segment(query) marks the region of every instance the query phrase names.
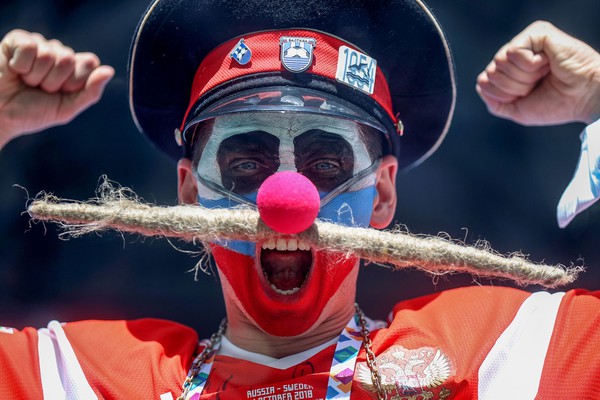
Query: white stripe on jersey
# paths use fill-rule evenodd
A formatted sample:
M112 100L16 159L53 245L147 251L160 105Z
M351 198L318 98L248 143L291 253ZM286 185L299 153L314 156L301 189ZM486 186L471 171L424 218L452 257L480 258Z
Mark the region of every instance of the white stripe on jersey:
M48 324L48 328L38 330L38 341L39 363L41 376L42 388L44 399L59 400L97 400L97 397L86 379L72 347L68 340L60 323L56 321L53 321Z
M524 400L534 399L537 393L544 362L560 304L563 296L563 292L552 294L545 292L537 292L528 297L521 306L512 322L500 336L483 362L479 370L478 399L483 400L489 400L517 398Z

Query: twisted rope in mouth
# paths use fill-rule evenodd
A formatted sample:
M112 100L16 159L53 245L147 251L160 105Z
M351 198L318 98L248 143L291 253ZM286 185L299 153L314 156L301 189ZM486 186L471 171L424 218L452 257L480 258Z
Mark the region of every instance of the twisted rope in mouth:
M110 182L104 182L99 189L98 198L82 202L61 199L49 194L42 193L32 201L27 210L33 220L55 222L64 230L59 236L68 238L106 230L114 230L147 236L175 238L190 242L213 242L219 240L238 240L261 242L274 236L281 236L263 224L257 211L245 208L223 209L208 209L197 205L157 206L142 202L130 189L111 186ZM398 230L381 230L343 226L317 220L309 229L293 236L308 242L314 248L354 255L372 263L392 266L397 269L411 267L435 274L441 274L458 272L469 273L478 277L511 279L522 285L535 284L550 288L572 283L584 268L580 266L549 265L541 263L533 263L520 254L500 255L488 246L469 246L437 236L415 235Z

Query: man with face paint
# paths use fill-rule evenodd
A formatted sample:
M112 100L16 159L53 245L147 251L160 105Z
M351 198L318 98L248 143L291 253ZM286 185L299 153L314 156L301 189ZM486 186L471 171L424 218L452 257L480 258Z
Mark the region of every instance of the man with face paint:
M321 197L319 218L346 225L367 227L371 222L377 180L392 184L397 166L393 156L382 157L381 133L368 124L380 126L374 119L364 115L364 123L340 117L339 112L345 110L360 115L365 113L343 101L304 89L281 87L246 95L234 102L225 102L229 111L209 121L205 115L189 124L188 131L198 143L193 151L193 163L186 159L180 161L180 196L184 201L209 207L230 207L241 204L255 205L258 189L268 176L283 171L292 171L302 174L313 182ZM313 250L305 243L294 238L276 237L262 243L238 242L211 245L211 251L217 263L223 287L228 314L243 316L242 321L230 321L228 326L239 326L236 342L243 343L255 332L282 338L283 349L275 340L261 342L262 351L280 357L307 346L302 338L309 334L324 337L329 330L338 331L339 321L347 321L354 313L353 302L359 259ZM391 196L391 187L385 197L376 199L385 209L374 223L382 228L390 222L395 208L395 197ZM249 103L263 110L258 113L254 108L244 111ZM298 338L290 347L288 337ZM223 113L222 105L212 112ZM321 112L323 104L328 106L327 112ZM318 114L310 113L311 108L319 110ZM277 112L284 106L286 113ZM307 342L314 345L314 337Z
M360 126L357 122L333 117L292 113L280 115L264 113L222 115L213 121L207 142L204 146L195 149L194 162L180 161L180 170L183 177L181 196L184 200L198 191L198 203L207 207L232 207L231 191L241 197L240 202L254 203L259 187L268 176L281 171L294 171L306 176L314 183L322 198L319 218L342 224L367 227L372 220L372 204L387 201L376 197L376 181L393 182L397 164L392 156L381 158L381 150L370 155L367 146L368 140L380 142L378 133ZM212 249L223 284L228 314L243 315L246 323L240 326L253 330L257 328L267 334L285 338L300 336L291 347L288 343L282 350L272 342L265 342L275 356L287 355L294 346L302 347L302 337L311 332L322 336L328 329L340 330L331 322L349 319L354 313L353 301L356 276L358 272L358 259L310 249L306 244L293 238L272 238L264 243L237 242L213 245ZM395 209L395 201L386 203L385 221L373 222L379 226L389 223ZM293 91L284 89L285 97L290 98ZM243 331L239 340L245 341Z
M394 307L387 323L368 320L354 303L359 259L330 250L315 250L292 234L275 231L263 242L222 241L208 244L217 266L226 304L227 320L209 340L200 341L191 329L166 321L87 321L65 324L51 322L47 329L18 331L3 327L0 333L1 364L0 398L103 398L288 400L293 399L402 399L595 398L598 385L599 294L579 291L564 293L530 293L502 287L465 288L403 302ZM178 160L180 202L214 208L255 207L258 195L269 179L283 173L299 174L311 182L320 199L318 218L342 225L383 228L391 222L396 207L396 170L416 165L438 147L448 128L455 101L453 66L446 40L428 8L422 2L402 1L384 5L320 2L302 5L276 1L276 12L264 9L265 3L204 1L200 9L190 1L156 0L143 16L133 41L130 62L131 109L139 127L157 145ZM489 71L490 79L481 76L478 89L487 102L500 96L493 87L514 91L513 86ZM577 79L582 68L552 70L521 72L517 78L535 83L547 76L566 74ZM589 89L600 94L599 74L585 74ZM106 81L109 71L96 68L88 81ZM583 63L599 72L597 53ZM563 37L561 31L549 31L546 44ZM578 42L565 41L578 54L587 54ZM219 18L228 19L227 29L214 29ZM290 183L285 191L294 202L294 186ZM587 110L596 113L600 107L590 100ZM551 60L558 56L549 47L544 54ZM14 50L12 64L18 64L19 52ZM319 16L309 18L316 6Z

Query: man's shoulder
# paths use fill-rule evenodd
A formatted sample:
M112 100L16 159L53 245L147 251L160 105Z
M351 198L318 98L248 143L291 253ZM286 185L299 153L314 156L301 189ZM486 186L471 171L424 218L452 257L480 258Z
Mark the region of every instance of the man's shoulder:
M53 391L49 398L58 398L54 392L70 393L73 398L81 398L80 393L103 393L106 398L141 398L139 393L145 393L144 398L157 398L162 394L179 388L198 346L198 339L195 330L175 322L156 319L139 319L135 320L87 320L65 323L52 321L43 329L26 328L21 330L5 328L0 332L0 363L10 376L17 377L6 386L0 383L0 393L10 393L10 398L37 398L41 387Z
M577 289L564 292L527 291L510 287L490 286L473 286L444 291L400 302L394 306L389 318L390 326L388 333L397 332L406 333L415 337L429 337L435 341L465 343L471 342L478 347L482 341L496 340L511 324L515 324L534 318L549 318L553 321L549 326L554 326L557 332L566 332L600 318L600 293Z
M531 293L526 291L509 287L493 286L467 286L443 291L411 299L405 300L396 304L393 309L393 315L399 312L446 313L452 310L463 312L469 309L476 309L480 311L483 308L496 307L502 304L513 306L519 306Z
M517 310L529 298L533 295L538 296L542 294L550 296L554 295L560 297L564 306L575 304L579 308L592 304L597 305L600 300L600 291L592 291L585 289L572 289L565 292L557 291L553 292L535 291L528 291L512 287L496 286L467 286L438 292L402 301L396 304L393 308L392 316L399 312L442 313L446 314L452 311L457 313L480 312L503 309Z
M402 341L408 343L414 348L426 345L445 348L458 346L471 357L483 347L490 347L514 319L524 302L532 295L528 292L508 287L496 287L474 286L449 290L401 302L394 307L389 319L390 323L386 337L395 341L397 337L402 337Z
M184 345L195 347L198 341L197 333L192 328L177 322L161 319L146 318L130 320L87 320L65 323L63 329L71 342L95 342L99 337L114 343L119 342L129 345L152 344L167 348Z

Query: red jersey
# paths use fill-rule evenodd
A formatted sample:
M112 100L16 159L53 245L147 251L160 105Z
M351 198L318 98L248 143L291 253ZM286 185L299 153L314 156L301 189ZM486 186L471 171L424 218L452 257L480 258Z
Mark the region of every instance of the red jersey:
M470 287L448 291L396 304L392 312L389 327L371 331L370 335L383 387L390 399L600 399L600 292L574 291L552 294L542 292L533 294L515 289L496 287ZM172 322L148 319L132 321L86 321L63 324L52 322L45 330L0 328L0 399L148 399L165 400L177 398L192 361L200 350L196 333L189 328ZM222 354L216 356L201 399L293 400L326 398L329 374L336 345L332 343L278 360L258 355ZM338 383L350 389L350 400L376 398L363 347L359 353L355 371Z

